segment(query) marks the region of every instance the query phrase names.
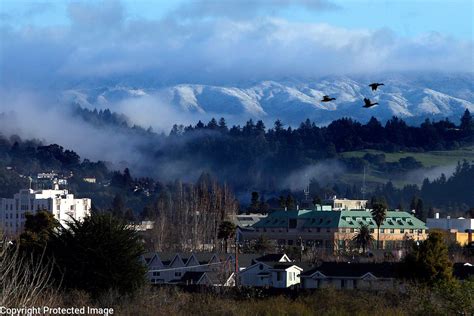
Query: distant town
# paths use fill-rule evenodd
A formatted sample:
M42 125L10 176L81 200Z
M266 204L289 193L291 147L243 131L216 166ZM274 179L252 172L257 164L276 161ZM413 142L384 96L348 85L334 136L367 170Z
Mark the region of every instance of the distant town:
M414 216L415 210L409 211L382 209L383 219L379 222L374 208L380 207L377 201L345 199L334 196L308 208L285 209L263 213L245 213L229 215L219 226L216 242L197 244L192 251L184 252L149 251L140 256L140 260L147 271L147 280L152 285L164 285L233 287L238 286L264 288L312 289L327 287L342 289L382 289L400 286L401 261L413 246L425 242L431 232L440 232L446 242L473 250L474 218L440 218L438 213L424 222ZM30 188L23 189L10 198L2 198L0 204L0 227L6 242L14 241L24 232L28 214L32 217L39 212L47 212L63 227L67 228L70 221L82 221L91 215L91 198L77 198L67 190L67 178L60 177L57 173L38 173L36 179L30 179ZM152 241L156 223L152 221L129 221L126 226L138 233L144 245ZM474 274L474 267L470 262L461 260L454 263L453 269L454 276L463 280ZM95 183L95 178L83 178L84 182Z

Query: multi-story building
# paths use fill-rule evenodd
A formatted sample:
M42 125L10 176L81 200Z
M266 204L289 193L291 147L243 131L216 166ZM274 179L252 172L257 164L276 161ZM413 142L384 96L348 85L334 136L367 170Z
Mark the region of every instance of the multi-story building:
M474 219L470 218L465 218L461 217L457 218L451 218L449 215L445 218L440 218L439 213L435 213L435 218L427 218L427 227L431 230L438 229L447 232L448 236L451 240L455 241L462 245L470 243L474 241Z
M330 199L325 200L323 204L329 205L331 206L333 210L354 210L358 209L361 210L365 210L367 206L367 200L357 200L342 198L338 198L335 196Z
M25 214L29 213L33 214L41 210L47 211L53 214L60 224L66 227L71 219L81 220L90 214L91 208L91 200L87 198L78 199L66 190L60 190L58 185L56 184L53 189L43 190L22 189L20 192L15 194L13 198L2 198L0 201L0 227L5 235L11 237L16 236L22 232L26 221Z
M251 229L242 230L240 234L244 241L254 240L263 235L282 246L303 245L317 248L321 248L331 251L343 250L349 247L353 238L362 224L368 225L375 240L377 236L377 227L369 210L334 211L308 210L300 210L298 211L278 211L270 213L267 217L254 224ZM423 222L407 212L397 211L388 211L385 219L380 228L380 246L385 249L402 249L409 238L415 241L427 239L427 228Z

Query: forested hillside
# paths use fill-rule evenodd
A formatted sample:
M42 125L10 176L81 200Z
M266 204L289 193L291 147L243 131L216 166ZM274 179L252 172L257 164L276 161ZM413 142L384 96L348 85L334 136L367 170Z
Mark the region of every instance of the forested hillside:
M152 130L130 125L125 117L108 111L94 111L78 108L77 113L82 120L94 125L142 136L145 141L136 151L143 157L144 168L127 169L123 172L113 171L116 167L106 162L83 159L74 151L55 144L45 145L35 140L22 140L16 136L0 136L0 196L9 196L29 183L26 177L51 170L66 175L72 174L68 186L79 195L93 197L95 208L107 210L116 196L121 196L124 201L124 213L128 211L129 217L135 217L148 205L147 212L160 199L176 193L175 179L185 182L183 192L193 192L192 183L201 183L202 179L213 179L206 182L209 188L221 183L226 185L226 189L235 192L243 204L248 203L251 190L260 192L261 198L269 201L270 205L277 208L279 195L292 195L301 202L303 188L310 184L310 196L323 198L335 194L348 197L361 197L362 173L366 169L378 173L380 185L369 185L366 194L385 195L392 208L401 205L408 208L413 196L422 199L427 213L430 206L446 209L467 209L474 204L472 188L468 185L473 169L470 161L461 162L452 177L447 174L434 181L425 180L420 187L410 183L396 185L388 180L404 178L408 172L420 170L422 174L430 170L409 153L421 153L433 150L443 151L464 148L473 144L474 135L473 118L467 109L458 124L445 120L434 122L427 120L419 126L411 126L395 117L383 124L373 117L366 125L349 119L336 120L327 126L320 127L307 119L298 128L286 127L278 120L272 128L266 128L262 121L254 123L251 119L243 126L227 126L225 119L213 120L206 124L199 122L193 126L175 126L168 135L154 133ZM402 151L409 154L395 161L387 159L386 155L367 153L363 156L345 156L346 151L375 149L388 154ZM97 184L83 182L84 177L96 177ZM166 209L174 209L173 203L168 203ZM367 183L373 175L368 173ZM201 177L207 173L213 176ZM188 199L183 196L180 201ZM358 177L350 178L351 174Z

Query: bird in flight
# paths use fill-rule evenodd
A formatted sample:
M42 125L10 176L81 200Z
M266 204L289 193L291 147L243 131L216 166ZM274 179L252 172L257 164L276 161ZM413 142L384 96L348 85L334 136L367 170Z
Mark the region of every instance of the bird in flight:
M378 102L372 103L371 103L370 99L366 98L364 98L364 103L365 103L363 107L365 108L369 108L373 106L378 105Z
M329 96L325 95L324 95L322 100L320 101L323 102L329 102L337 99L335 98L330 98Z
M385 84L381 83L372 83L368 86L371 87L372 91L378 90L376 89L380 86L382 86Z

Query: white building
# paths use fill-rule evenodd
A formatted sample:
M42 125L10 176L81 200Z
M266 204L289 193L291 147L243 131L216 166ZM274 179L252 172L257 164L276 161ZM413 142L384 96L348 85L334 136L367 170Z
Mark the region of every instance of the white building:
M0 201L0 228L6 236L14 237L22 232L26 221L25 214L29 213L33 214L41 210L51 212L61 225L67 227L67 222L72 219L81 220L85 217L90 215L91 207L91 200L87 198L79 199L75 199L73 194L71 194L66 190L60 190L57 184L54 189L46 190L41 190L23 189L12 198L2 198Z
M474 219L461 217L457 218L451 218L449 215L445 218L439 218L439 213L436 213L435 218L427 218L426 226L430 229L438 229L450 231L451 230L456 230L459 232L465 232L474 231Z
M325 204L332 206L332 210L364 210L366 209L368 200L355 200L343 198L338 198L334 195L333 197L324 201Z
M290 260L286 255L271 254L255 259L255 263L251 265L239 272L239 281L242 286L257 287L287 288L298 285L300 283L300 279L299 275L302 273L303 269L295 263Z

